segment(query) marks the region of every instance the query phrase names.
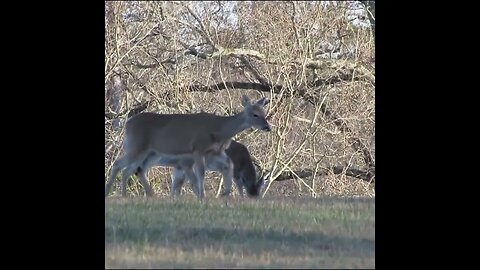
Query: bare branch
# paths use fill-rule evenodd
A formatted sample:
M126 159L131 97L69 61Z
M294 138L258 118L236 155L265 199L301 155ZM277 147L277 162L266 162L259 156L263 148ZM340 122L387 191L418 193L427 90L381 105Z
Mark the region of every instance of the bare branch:
M300 41L300 36L298 32L298 29L297 24L295 20L296 10L296 5L295 1L291 1L291 3L293 7L293 14L291 16L292 23L296 39L297 45L299 49L303 49L302 48Z
M252 155L258 155L257 171L269 170L271 180L278 181L294 179L302 196L316 196L322 193L352 194L350 189L370 193L372 187L368 183L375 181L375 45L371 30L360 31L350 22L349 5L364 10L358 3L331 5L326 8L318 2L282 2L274 3L238 2L226 5L222 2L173 2L137 2L130 4L119 2L106 2L105 23L105 169L111 169L115 158L121 151L123 129L114 125L142 111L157 111L161 113L194 113L205 110L228 115L234 112L242 94L257 96L268 96L272 101L266 117L276 131L265 135L259 131L247 131L234 138L246 144ZM167 170L153 170L150 175L159 193L168 190L163 180L169 175ZM364 14L369 19L374 31L375 13L374 5ZM141 23L123 19L124 15L140 18ZM362 1L364 5L373 5L374 1ZM334 181L322 181L323 175ZM347 175L352 182L343 181ZM284 191L276 188L270 192ZM233 13L238 19L232 20Z
M349 142L356 151L360 151L363 155L365 164L366 164L367 168L374 168L375 164L370 152L366 146L361 142L359 138L353 136L348 138ZM341 119L329 110L324 103L320 108L325 117L326 117L333 121L336 126L339 127L342 132L347 134L351 134L353 133L349 127L348 127L346 122Z
M368 69L358 63L353 62L349 60L313 60L308 58L303 60L294 60L289 62L289 64L302 66L303 65L309 69L330 70L335 70L339 77L339 78L347 76L347 80L353 78L353 71L355 71L355 76L358 80L364 78L365 78L375 84L375 75ZM216 58L222 56L233 56L239 58L243 63L247 65L244 57L247 56L253 57L268 64L273 64L278 65L282 63L267 60L265 55L255 50L249 49L228 48L224 48L218 45L213 53L205 53L199 52L194 48L190 47L184 54L190 54L204 59L211 58ZM258 73L254 72L256 78L265 83L265 80L260 80L261 77ZM344 74L337 71L344 70ZM250 70L254 71L254 69L250 66Z
M126 64L126 66L131 65L141 69L147 69L156 68L160 67L161 64L165 64L167 63L172 64L176 64L176 60L173 58L169 58L159 62L151 64L143 64L133 61L129 64ZM154 60L156 60L155 57Z
M257 69L242 55L238 55L237 58L240 59L243 64L252 72L255 77L261 84L265 85L269 85L269 83L267 80L267 79L260 75Z
M199 28L193 26L197 31L200 34L206 39L207 43L213 47L215 47L214 43L210 37L210 33L207 30L202 21L192 10L189 6L183 3L179 3L173 2L176 4L178 4L187 9L188 11L195 19L199 24L200 25L200 29L197 29Z
M348 176L356 178L369 182L375 182L374 173L367 171L362 170L355 168L346 168L342 166L335 166L328 169L324 169L318 173L317 171L317 176L322 176L326 175L330 172L337 175L344 173ZM314 172L312 169L300 169L298 170L294 170L293 172L289 171L285 171L280 174L274 181L283 181L295 179L295 174L301 178L305 178L312 177ZM265 174L266 175L270 172L266 171Z
M212 57L205 53L199 52L193 47L191 47L186 50L185 50L184 54L187 55L189 54L203 59L206 59L210 57Z
M348 141L355 150L362 153L367 168L374 168L375 163L367 146L361 142L359 138L353 136L353 132L348 126L346 122L329 110L325 104L321 104L320 109L321 111L326 118L332 121L344 134L350 134ZM188 87L188 91L210 92L214 92L228 88L235 89L253 89L258 91L267 92L280 93L283 88L281 85L276 85L242 82L224 82L209 86L193 85ZM316 104L317 97L312 96L307 93L296 92L299 97L303 98L312 104ZM283 97L288 97L289 93L285 93Z
M125 116L130 117L139 113L145 110L149 106L149 102L147 101L145 101L137 105L133 108L129 110L128 108L116 114L111 112L105 112L105 119L110 120L112 120L125 117Z

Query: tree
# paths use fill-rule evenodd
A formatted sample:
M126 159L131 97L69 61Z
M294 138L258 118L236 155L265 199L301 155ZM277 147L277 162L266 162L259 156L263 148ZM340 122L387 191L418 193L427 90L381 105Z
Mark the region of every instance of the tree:
M339 181L350 187L341 192L358 191L359 186L368 190L375 177L375 160L373 155L375 118L375 82L373 30L354 26L348 14L352 2L334 2L330 4L315 1L271 2L249 1L227 2L141 2L106 2L106 131L106 169L120 150L121 130L111 126L111 122L145 110L186 113L202 111L230 114L239 109L239 97L244 93L254 98L265 95L272 99L268 117L276 130L270 134L244 132L237 139L247 145L259 167L271 181L294 179L300 193L304 186L310 194L325 193L328 187L319 188L315 181L321 178ZM374 23L374 1L373 13L369 3L364 3L369 9ZM352 179L362 179L364 183L359 182Z

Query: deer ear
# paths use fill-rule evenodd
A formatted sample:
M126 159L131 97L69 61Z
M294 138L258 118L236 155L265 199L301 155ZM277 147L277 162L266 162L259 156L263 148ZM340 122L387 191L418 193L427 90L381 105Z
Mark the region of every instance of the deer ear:
M250 99L245 95L242 95L242 103L243 107L247 107L251 105Z
M263 98L257 101L256 104L263 107L267 105L267 104L271 101L266 98L264 96Z

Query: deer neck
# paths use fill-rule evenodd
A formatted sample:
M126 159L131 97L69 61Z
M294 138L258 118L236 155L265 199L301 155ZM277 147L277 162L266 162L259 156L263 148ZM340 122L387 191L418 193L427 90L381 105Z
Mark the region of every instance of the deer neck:
M232 116L228 116L223 118L223 122L218 134L217 135L219 138L224 140L229 139L233 137L237 134L250 127L246 121L245 116L246 115L242 112Z

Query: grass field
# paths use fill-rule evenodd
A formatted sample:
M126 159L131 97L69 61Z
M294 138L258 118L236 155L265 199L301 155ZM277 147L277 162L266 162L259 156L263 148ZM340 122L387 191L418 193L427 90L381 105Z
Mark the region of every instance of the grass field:
M375 199L357 198L300 198L226 199L207 198L202 201L190 196L184 196L179 199L159 198L148 199L141 197L124 199L116 197L107 198L105 202L105 268L375 268Z

